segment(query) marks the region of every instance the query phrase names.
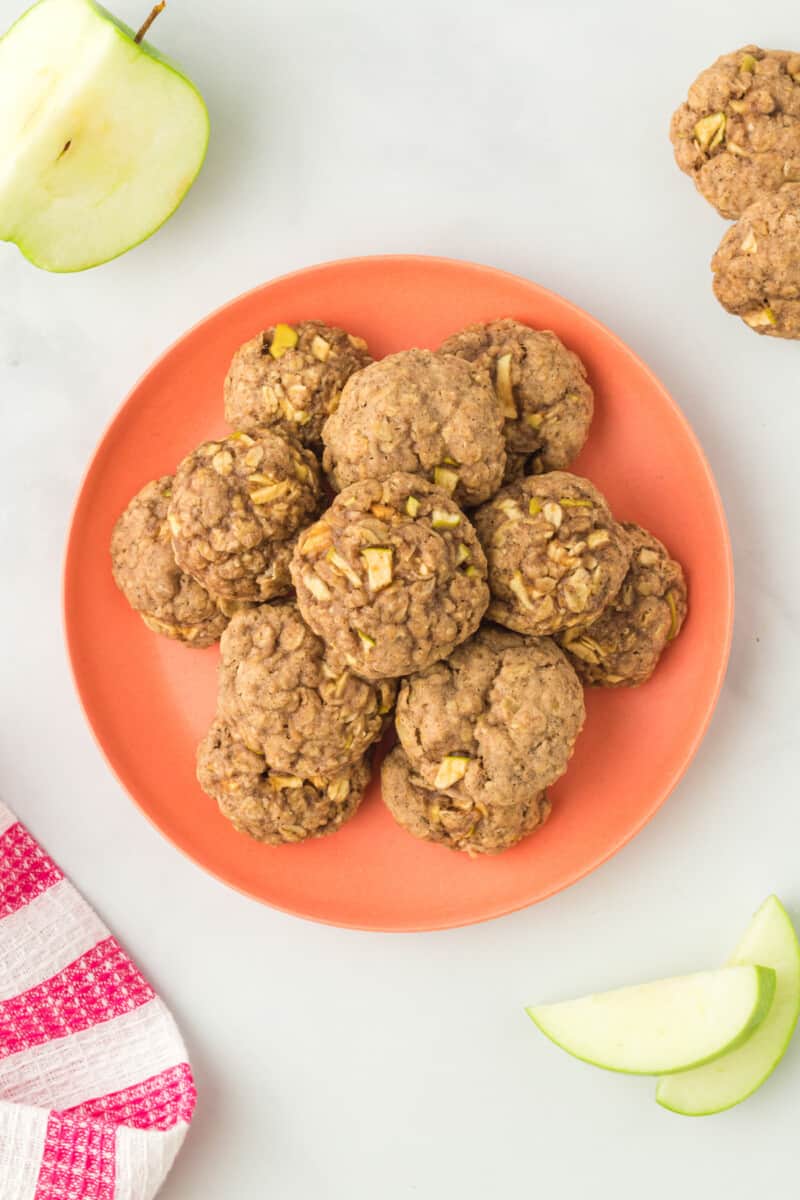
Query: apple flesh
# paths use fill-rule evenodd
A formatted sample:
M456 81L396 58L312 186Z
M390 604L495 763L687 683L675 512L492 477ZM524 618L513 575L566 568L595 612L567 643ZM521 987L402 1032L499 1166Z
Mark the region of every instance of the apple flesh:
M528 1014L543 1033L568 1053L596 1066L625 1073L665 1075L713 1060L742 1044L767 1016L776 988L775 970L749 964L620 989L568 1002L529 1008Z
M135 43L133 32L90 0L41 0L18 20L0 41L0 239L12 242L38 267L63 272L86 269L121 254L153 233L176 209L197 176L205 156L210 129L203 99L190 81L148 45Z
M777 981L775 997L767 1017L745 1044L712 1064L684 1073L669 1076L659 1082L656 1095L659 1104L681 1114L694 1116L709 1115L730 1108L744 1100L765 1082L782 1058L790 1042L800 1014L800 945L788 915L778 899L773 895L762 905L730 960L731 964L751 964L756 962L770 966L776 971Z

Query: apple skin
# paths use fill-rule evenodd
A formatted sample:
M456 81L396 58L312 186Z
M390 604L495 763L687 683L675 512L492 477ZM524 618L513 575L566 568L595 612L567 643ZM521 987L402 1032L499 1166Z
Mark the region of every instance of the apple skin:
M789 916L779 899L773 895L768 898L755 915L741 942L729 960L729 965L752 963L755 957L773 966L777 973L776 996L771 1010L762 1025L745 1045L707 1067L663 1078L657 1087L656 1100L662 1107L683 1116L707 1116L726 1111L743 1102L762 1086L780 1063L790 1044L800 1016L800 943Z
M13 243L31 264L50 273L78 273L111 261L140 245L160 229L175 213L193 185L205 161L210 137L210 121L205 101L195 84L170 60L144 39L136 44L136 32L94 0L82 0L83 5L107 25L126 48L135 46L137 51L176 77L195 97L198 111L203 115L203 136L199 143L193 169L186 175L171 207L164 210L154 222L128 242L111 251L79 264L60 262L44 253L23 236L5 236L0 229L0 239ZM0 46L29 18L38 10L50 4L52 0L39 0L25 11L0 38Z
M695 974L586 997L578 1001L528 1008L527 1013L543 1034L561 1049L590 1065L614 1072L632 1075L668 1075L696 1068L719 1059L747 1042L767 1016L776 991L776 972L770 968L754 964ZM719 987L727 989L728 985L745 988L750 1007L741 1011L738 1024L731 1023L727 1042L718 1041L699 1057L672 1062L641 1057L642 1067L631 1065L630 1045L614 1059L614 1053L636 1022L620 1026L619 1016L625 1014L625 1003L647 996L652 1010L637 1014L640 1024L643 1015L655 1025L667 1016L674 1021L682 999L692 1009L701 993L713 1001L712 990ZM590 1055L586 1047L578 1048L581 1032L571 1046L564 1034L564 1012L579 1010L579 1022L584 1024L584 1043L586 1023L593 1019L592 1007L618 1004L617 1028L612 1038L617 1041L604 1061ZM629 1009L627 1017L631 1017L634 1011ZM607 1029L604 1033L609 1048Z

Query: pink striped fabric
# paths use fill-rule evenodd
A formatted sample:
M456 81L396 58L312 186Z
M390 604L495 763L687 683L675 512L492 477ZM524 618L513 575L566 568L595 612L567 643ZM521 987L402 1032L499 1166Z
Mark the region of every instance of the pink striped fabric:
M17 821L0 838L0 919L23 907L38 895L63 878L61 872L22 825Z
M166 1130L172 1128L180 1119L188 1123L191 1119L196 1097L192 1074L188 1063L182 1063L128 1088L100 1097L86 1101L67 1110L67 1114L98 1118L141 1130L150 1129Z
M23 826L0 803L0 913L0 990L8 998L0 1002L0 1099L12 1102L0 1105L0 1199L5 1200L151 1200L183 1141L195 1106L195 1087L185 1048L169 1012L144 977ZM69 936L60 949L57 917L60 911ZM78 955L64 967L66 947ZM14 979L27 981L16 992Z
M155 994L113 938L109 936L67 967L38 986L0 1004L0 1058L80 1031L109 1020L154 998Z
M41 1164L33 1200L113 1200L114 1192L116 1142L114 1125L96 1121L89 1121L58 1113L50 1113Z

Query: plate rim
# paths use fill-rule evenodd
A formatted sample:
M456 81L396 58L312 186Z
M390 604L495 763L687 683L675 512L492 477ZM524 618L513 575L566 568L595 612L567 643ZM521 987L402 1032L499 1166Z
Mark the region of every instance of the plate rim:
M234 295L198 319L174 339L138 375L102 429L80 478L70 511L61 569L61 624L73 685L86 723L97 749L119 785L160 836L197 868L248 899L285 914L330 927L370 933L426 933L479 925L533 907L568 889L604 865L636 837L666 803L691 766L713 720L729 666L735 619L735 578L732 540L722 497L706 453L690 421L656 373L620 336L587 310L561 294L525 276L473 260L438 255L393 253L351 256L307 265L268 279ZM291 907L253 893L200 860L171 838L154 815L139 801L116 754L105 748L89 708L80 670L75 631L70 617L69 596L78 542L76 525L86 488L108 439L146 378L192 334L230 308L275 284L285 283L319 271L352 267L366 263L419 263L461 267L529 286L576 314L614 344L617 350L634 362L661 396L692 445L702 469L723 537L726 628L718 667L704 713L679 766L674 769L660 796L614 844L540 896L517 903L500 903L480 916L400 923L389 925L337 919Z

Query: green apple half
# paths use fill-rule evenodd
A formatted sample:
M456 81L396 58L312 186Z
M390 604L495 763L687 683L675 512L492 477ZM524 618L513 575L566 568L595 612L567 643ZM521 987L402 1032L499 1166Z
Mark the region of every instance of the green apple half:
M209 133L208 113L202 98L192 83L148 45L136 43L134 33L91 0L41 0L15 23L0 41L0 239L16 243L28 260L47 270L63 272L86 269L117 256L147 238L174 212L197 176L205 156Z
M760 1087L781 1060L791 1040L800 1012L800 945L788 914L775 896L770 896L759 910L730 960L731 964L751 964L756 962L771 966L777 974L777 986L774 1000L767 1017L746 1043L725 1057L709 1065L659 1081L656 1096L661 1105L678 1113L694 1116L709 1115L730 1108L744 1100Z
M725 968L621 989L568 1002L529 1008L528 1014L543 1033L565 1051L593 1065L624 1073L665 1075L709 1062L741 1045L763 1021L770 1008L776 988L776 975L773 969L752 965Z

